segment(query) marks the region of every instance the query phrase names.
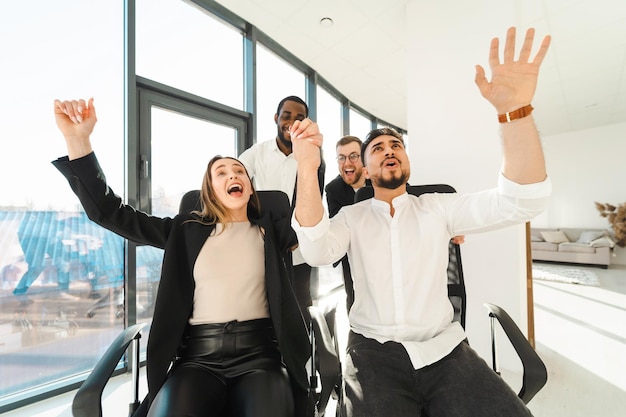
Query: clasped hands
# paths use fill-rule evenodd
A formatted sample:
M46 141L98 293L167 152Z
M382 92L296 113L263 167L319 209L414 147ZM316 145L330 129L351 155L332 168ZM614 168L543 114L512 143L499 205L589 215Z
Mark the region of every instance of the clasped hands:
M299 167L306 167L312 169L317 169L321 163L321 149L323 142L323 136L319 130L319 126L309 118L294 122L290 129L290 133L293 153Z

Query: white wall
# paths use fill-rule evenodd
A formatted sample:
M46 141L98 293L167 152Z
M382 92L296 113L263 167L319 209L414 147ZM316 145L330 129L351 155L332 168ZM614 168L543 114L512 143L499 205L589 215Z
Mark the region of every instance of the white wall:
M610 228L608 220L600 216L595 206L594 201L616 205L626 202L626 175L624 171L626 154L626 123L605 126L598 128L544 137L543 141L549 175L553 182L553 192L547 211L532 221L532 225L538 227L571 227ZM616 247L612 264L626 265L626 249Z

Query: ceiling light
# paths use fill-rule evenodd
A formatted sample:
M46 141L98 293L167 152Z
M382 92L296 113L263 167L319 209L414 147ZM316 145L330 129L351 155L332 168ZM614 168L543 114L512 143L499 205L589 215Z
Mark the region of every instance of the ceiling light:
M325 17L320 20L320 25L323 27L331 27L333 26L333 22L332 18L328 17Z

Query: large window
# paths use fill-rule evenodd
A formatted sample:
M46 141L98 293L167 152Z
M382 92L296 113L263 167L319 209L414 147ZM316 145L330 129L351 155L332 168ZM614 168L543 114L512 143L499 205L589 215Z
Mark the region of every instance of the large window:
M146 188L146 192L149 196L148 204L139 208L156 216L163 217L167 216L172 217L178 213L181 198L187 191L200 189L209 160L216 155L236 157L240 142L244 139L247 122L247 118L242 113L240 117L224 114L199 104L172 97L162 92L149 91L141 89L139 93L140 117L139 151L142 160L146 161L149 175L144 175L140 183L140 189ZM149 324L152 319L161 270L163 250L139 245L136 249L136 301L137 321ZM150 326L145 326L143 333L147 336Z
M136 56L137 74L152 80L243 110L243 38L240 32L218 20L208 13L203 13L199 9L186 2L173 0L136 0L136 26L137 52Z
M0 199L0 402L1 406L52 388L56 384L67 384L76 375L91 369L124 324L119 291L123 283L123 240L88 221L67 182L49 162L66 153L64 141L54 122L53 99L95 98L99 120L91 137L112 188L124 194L123 71L123 8L121 2L87 2L74 0L14 2L0 14L0 55L4 57L0 79L2 130L0 137L0 177L3 183Z

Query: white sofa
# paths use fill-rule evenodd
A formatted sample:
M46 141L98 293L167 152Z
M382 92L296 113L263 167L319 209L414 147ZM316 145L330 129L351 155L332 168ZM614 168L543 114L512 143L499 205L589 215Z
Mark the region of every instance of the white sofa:
M597 265L607 269L611 262L612 250L615 245L608 230L604 229L569 228L531 228L531 245L533 261L545 261L582 264Z

